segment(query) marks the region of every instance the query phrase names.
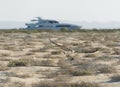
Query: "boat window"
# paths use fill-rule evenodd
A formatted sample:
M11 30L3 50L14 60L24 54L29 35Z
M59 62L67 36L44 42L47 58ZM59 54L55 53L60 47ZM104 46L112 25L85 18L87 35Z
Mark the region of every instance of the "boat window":
M27 27L30 28L30 26Z
M40 27L44 27L41 25L37 26Z
M70 25L58 25L55 27L70 27Z
M52 24L55 23L60 23L56 21L47 21Z

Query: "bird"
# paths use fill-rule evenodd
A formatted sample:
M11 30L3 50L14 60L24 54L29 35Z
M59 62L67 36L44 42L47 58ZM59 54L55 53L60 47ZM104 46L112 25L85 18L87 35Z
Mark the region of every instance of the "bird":
M53 41L49 38L49 40L50 42L63 50L65 51L63 52L67 58L66 60L70 61L74 61L74 57L69 54L75 53L74 52L72 49L68 48L63 45L61 45Z

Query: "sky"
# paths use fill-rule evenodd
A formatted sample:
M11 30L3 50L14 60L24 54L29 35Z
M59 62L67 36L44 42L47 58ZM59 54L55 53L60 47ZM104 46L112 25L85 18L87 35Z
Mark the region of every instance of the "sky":
M45 19L52 19L61 20L78 21L97 22L103 22L116 21L120 21L120 0L0 0L0 21L28 21L34 17L39 16Z

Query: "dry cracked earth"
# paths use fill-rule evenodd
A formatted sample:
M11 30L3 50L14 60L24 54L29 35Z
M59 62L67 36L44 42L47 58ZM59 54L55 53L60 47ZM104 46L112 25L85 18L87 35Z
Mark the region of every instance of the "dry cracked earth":
M4 32L0 34L0 87L51 87L49 86L45 86L45 84L56 83L70 83L68 84L75 83L80 84L84 82L85 84L89 83L90 84L96 84L100 86L73 86L76 87L120 87L120 31L112 32L100 32L94 31L92 32L49 32L27 33L4 33ZM55 45L56 44L50 42L49 38L56 43L60 45L59 46ZM58 86L59 87L64 87L62 86ZM53 87L57 87L57 86L53 86Z

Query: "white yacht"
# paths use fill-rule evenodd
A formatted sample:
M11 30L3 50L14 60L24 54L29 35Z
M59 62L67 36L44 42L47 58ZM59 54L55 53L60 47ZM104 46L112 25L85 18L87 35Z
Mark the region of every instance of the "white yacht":
M51 20L41 19L40 17L36 17L36 19L31 20L31 23L26 23L27 28L25 29L49 29L58 30L64 28L71 29L69 30L75 29L79 29L82 27L80 26L71 24L59 23L59 22L55 20Z

